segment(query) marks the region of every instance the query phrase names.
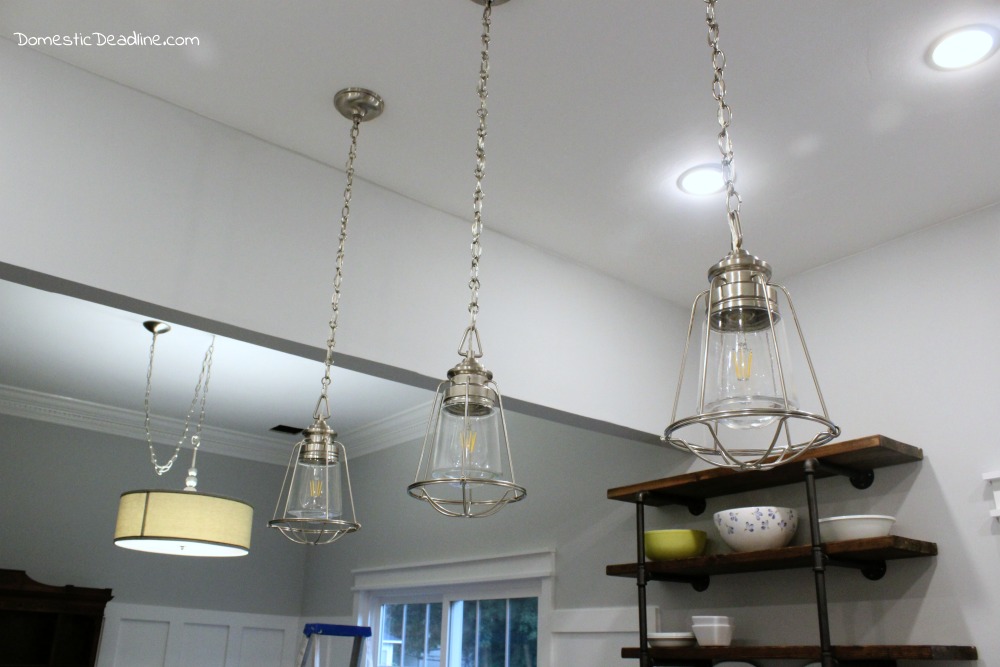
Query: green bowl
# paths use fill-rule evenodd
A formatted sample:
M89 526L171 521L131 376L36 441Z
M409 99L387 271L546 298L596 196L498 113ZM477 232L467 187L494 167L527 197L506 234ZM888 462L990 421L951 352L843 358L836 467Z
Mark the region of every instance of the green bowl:
M699 556L703 553L706 543L706 532L700 530L678 529L668 529L666 530L654 530L645 532L645 554L648 559L654 561L674 560Z

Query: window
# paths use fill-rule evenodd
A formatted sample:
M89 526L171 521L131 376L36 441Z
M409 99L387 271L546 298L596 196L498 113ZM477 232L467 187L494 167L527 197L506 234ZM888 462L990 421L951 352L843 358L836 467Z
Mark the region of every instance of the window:
M517 556L354 572L358 623L372 627L373 635L367 646L369 667L548 667L548 620L551 604L552 553L546 553Z
M509 598L448 600L440 603L390 603L381 605L378 637L377 667L537 667L538 597ZM445 657L442 662L442 639L449 636Z
M377 653L377 666L382 667L440 667L441 653L442 603L411 603L409 604L385 604L381 606L379 630L377 634L379 643Z

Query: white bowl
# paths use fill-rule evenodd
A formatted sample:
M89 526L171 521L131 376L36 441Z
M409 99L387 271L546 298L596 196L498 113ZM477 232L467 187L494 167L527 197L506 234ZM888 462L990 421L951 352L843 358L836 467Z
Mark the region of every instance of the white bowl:
M705 647L710 646L727 646L731 644L733 633L733 629L732 625L704 625L694 624L692 629L698 644Z
M648 642L651 647L679 647L690 646L695 643L695 635L691 632L647 632L647 638Z
M714 514L714 522L723 541L734 551L742 552L781 548L789 544L794 537L798 524L798 514L794 509L769 506L757 506L723 510Z
M847 515L827 518L819 520L821 540L825 542L870 538L887 536L895 520L893 516L877 515Z
M692 625L732 625L734 621L733 617L725 616L705 616L697 615L692 617Z

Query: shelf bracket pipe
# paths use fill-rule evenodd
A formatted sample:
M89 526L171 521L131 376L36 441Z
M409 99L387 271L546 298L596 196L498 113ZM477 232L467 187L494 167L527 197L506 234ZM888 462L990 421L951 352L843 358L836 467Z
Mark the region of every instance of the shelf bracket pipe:
M859 469L818 460L819 459L809 459L815 463L815 470L823 470L835 474L847 477L852 485L857 489L861 490L869 488L872 484L874 480L874 470L870 469Z
M829 625L829 620L825 579L825 571L826 557L823 551L819 530L818 507L815 482L816 474L819 465L817 459L811 458L805 460L803 464L805 474L813 565L819 623L821 658L821 667L837 667L837 662L833 656Z
M637 495L636 510L637 550L636 554L637 562L637 576L639 619L639 646L640 652L639 663L640 667L650 667L651 663L649 654L647 620L646 593L647 573L645 563L645 543L644 512L646 496L646 492L641 492Z

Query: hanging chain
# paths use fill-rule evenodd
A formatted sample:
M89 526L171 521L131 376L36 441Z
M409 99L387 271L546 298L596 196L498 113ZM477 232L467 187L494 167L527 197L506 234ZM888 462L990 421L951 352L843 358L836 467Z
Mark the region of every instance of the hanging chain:
M152 375L156 341L159 334L154 331L151 345L144 402L145 418L144 423L147 443L150 453L150 460L157 475L162 475L169 471L178 457L181 447L188 435L193 414L200 407L200 412L195 429L195 433L191 435L190 440L193 450L193 462L201 441L201 435L206 413L205 410L213 356L215 337L213 336L210 344L205 354L191 404L184 422L183 430L172 456L165 464L158 463L152 439L151 428L151 393Z
M478 357L482 356L481 344L477 351L475 347L478 343L476 324L479 308L479 263L482 252L480 237L483 230L482 209L484 195L482 187L486 163L485 141L487 134L487 85L489 73L489 52L492 0L487 0L484 8L482 22L483 27L480 75L477 88L480 104L478 111L479 125L477 132L476 165L475 171L476 183L473 199L473 212L470 279L469 286L471 294L468 309L470 316L470 323L459 349L460 354Z
M725 100L726 87L724 79L724 70L726 62L725 53L719 49L719 27L715 17L716 0L706 0L706 21L708 29L708 43L712 50L712 62L714 73L712 88L714 98L718 103L718 120L721 130L718 135L718 144L722 157L721 165L725 184L727 213L732 242L732 250L734 254L742 249L742 235L740 219L741 198L735 188L735 169L733 163L733 147L729 132L732 116L731 109Z
M331 300L331 317L329 321L329 333L325 361L325 372L322 382L322 391L314 413L314 419L330 417L328 390L331 383L331 369L334 363L333 354L336 338L336 331L338 324L339 308L347 232L355 171L354 164L357 152L357 144L360 125L364 117L362 113L354 113L350 136L351 140L346 169L347 179L343 197L344 201L341 212L339 241L333 285L334 291Z

